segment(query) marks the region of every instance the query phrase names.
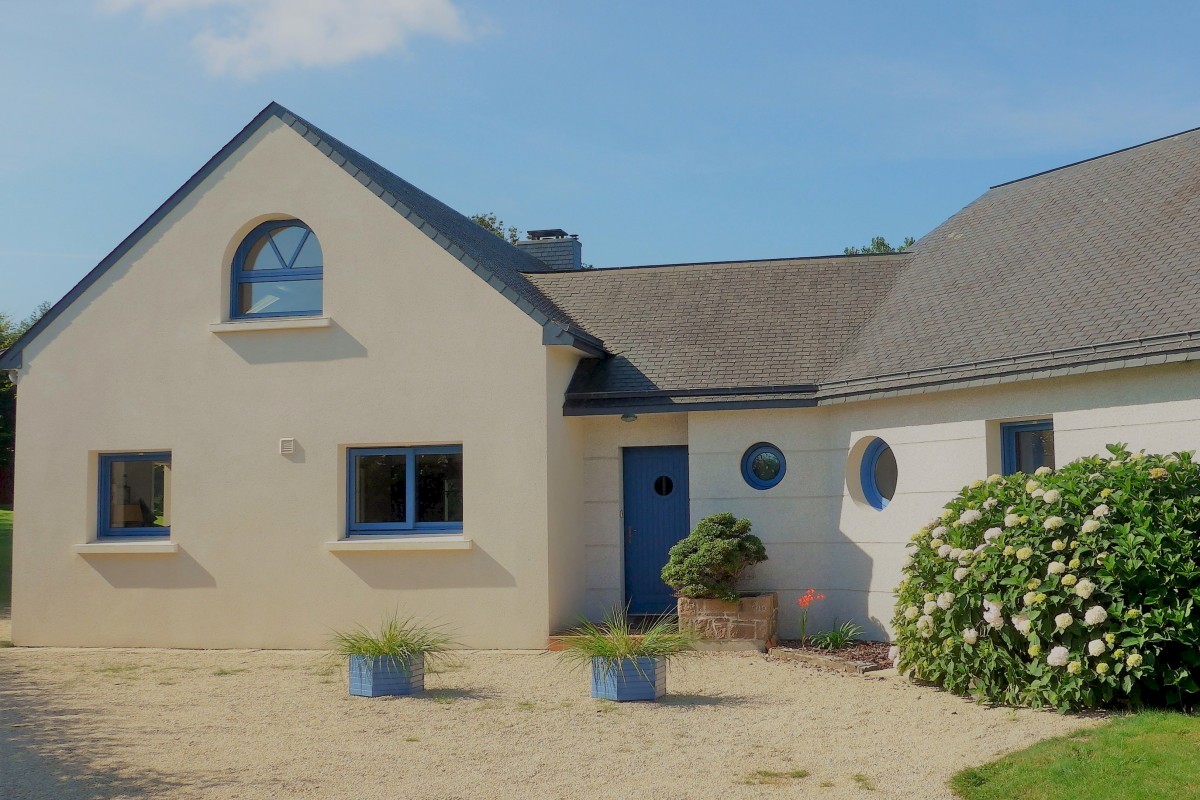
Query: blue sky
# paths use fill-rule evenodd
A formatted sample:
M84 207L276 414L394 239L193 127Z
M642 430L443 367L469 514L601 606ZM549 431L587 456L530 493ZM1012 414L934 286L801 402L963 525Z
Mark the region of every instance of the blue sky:
M1200 10L1186 3L650 3L460 2L453 0L56 0L6 8L0 45L0 311L23 317L41 300L56 300L271 100L277 100L464 213L489 210L521 228L562 227L582 237L585 260L599 266L828 254L878 235L919 237L984 191L989 185L1200 125L1200 49L1194 45Z

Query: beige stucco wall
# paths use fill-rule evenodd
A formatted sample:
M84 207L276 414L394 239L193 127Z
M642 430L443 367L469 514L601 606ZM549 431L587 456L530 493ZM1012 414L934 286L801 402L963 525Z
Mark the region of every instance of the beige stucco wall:
M591 611L623 601L620 533L620 447L647 444L688 444L693 523L706 514L727 510L751 519L771 558L756 568L745 588L781 592L781 635L794 637L798 620L795 599L811 585L828 596L812 610L812 623L819 627L853 618L875 636L885 635L907 538L965 484L999 469L999 421L1053 417L1058 462L1103 450L1105 443L1120 441L1151 450L1200 449L1200 364L1177 364L807 409L701 412L684 415L643 415L627 425L608 418L588 420L586 529L588 538L588 598ZM866 438L880 436L892 446L899 468L898 493L887 508L880 512L857 501L847 485L847 474L855 475ZM741 479L740 462L745 449L762 440L780 446L787 459L787 473L779 485L763 492L751 488Z
M197 647L314 647L326 643L331 628L376 621L387 612L426 614L451 624L465 644L481 647L542 647L551 626L548 572L582 564L582 547L546 547L552 519L557 543L567 538L580 483L569 468L547 470L549 441L566 448L572 423L560 417L561 394L574 357L543 346L538 325L289 129L275 122L266 126L130 254L92 287L26 351L20 387L13 626L15 642L24 645L151 645ZM343 536L346 445L461 443L464 451L465 533L475 546L466 552L329 552L325 543ZM228 306L227 265L239 240L252 226L272 216L300 218L317 232L325 255L324 308L333 325L326 329L220 334L209 331ZM172 537L181 549L173 555L79 555L71 547L94 538L97 451L169 450L173 453ZM295 437L300 451L290 458L278 454L280 437ZM561 587L553 596L560 605L573 602ZM554 481L557 500L552 513L548 495Z

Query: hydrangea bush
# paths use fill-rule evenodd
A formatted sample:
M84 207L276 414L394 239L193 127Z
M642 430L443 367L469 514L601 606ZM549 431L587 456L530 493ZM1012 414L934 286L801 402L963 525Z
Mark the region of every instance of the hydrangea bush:
M967 487L911 539L894 621L897 667L952 691L1008 705L1052 706L1065 710L1120 704L1192 705L1200 696L1200 576L1200 468L1187 452L1164 456L1131 453L1122 445L1111 445L1108 456L1083 458L1054 471L1043 467L1033 475L992 476Z

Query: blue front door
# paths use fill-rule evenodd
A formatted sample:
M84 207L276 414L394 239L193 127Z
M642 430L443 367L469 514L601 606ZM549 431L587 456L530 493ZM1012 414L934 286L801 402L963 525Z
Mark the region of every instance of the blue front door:
M688 451L685 446L624 448L623 453L624 542L625 590L629 614L660 614L673 609L675 601L672 590L661 581L660 573L667 561L670 548L689 533Z

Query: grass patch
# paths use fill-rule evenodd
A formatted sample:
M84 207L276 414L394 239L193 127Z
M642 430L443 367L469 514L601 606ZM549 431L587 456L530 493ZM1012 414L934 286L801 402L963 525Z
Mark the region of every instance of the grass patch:
M786 771L758 770L747 775L742 779L742 783L754 785L782 785L790 782L808 777L810 773L803 769L795 769Z
M871 778L862 773L858 773L852 776L853 781L862 789L868 791L875 791L877 787Z
M452 704L460 698L450 694L438 694L433 697L433 701L438 704L447 705Z
M212 671L212 675L222 677L247 672L249 668L222 668Z
M8 608L11 604L12 570L12 544L13 516L12 507L8 505L0 505L0 609Z
M952 789L965 800L1048 800L1066 797L1109 797L1116 789L1124 800L1180 800L1199 797L1196 787L1200 785L1200 717L1171 712L1146 712L1110 721L1100 727L1040 743L986 765L960 772L949 781Z
M404 738L405 743L406 742L416 742L420 741L418 737L414 737L410 736Z
M131 664L119 665L107 665L96 668L96 672L104 674L117 675L130 675L135 674L141 669L141 665Z
M516 709L526 711L531 711L536 709L536 703L532 701L527 700L523 700L516 703Z

